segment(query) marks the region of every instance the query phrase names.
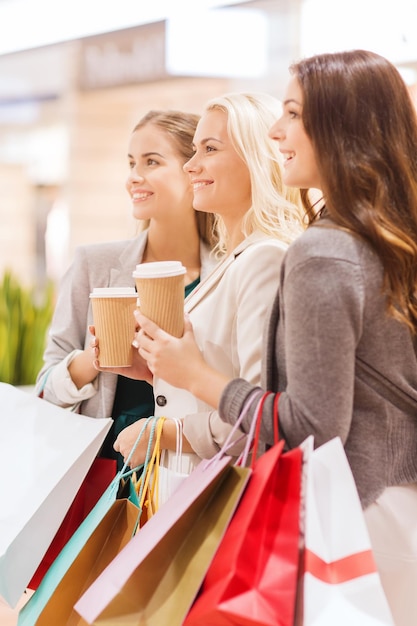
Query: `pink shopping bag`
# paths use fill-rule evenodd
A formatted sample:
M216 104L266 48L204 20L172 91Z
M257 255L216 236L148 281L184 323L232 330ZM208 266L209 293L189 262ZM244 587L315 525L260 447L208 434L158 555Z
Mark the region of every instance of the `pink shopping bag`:
M88 624L122 624L126 626L135 626L139 623L155 626L166 624L173 626L181 625L198 591L205 574L247 483L251 470L232 466L230 456L213 461L202 461L173 494L146 523L78 600L74 608Z

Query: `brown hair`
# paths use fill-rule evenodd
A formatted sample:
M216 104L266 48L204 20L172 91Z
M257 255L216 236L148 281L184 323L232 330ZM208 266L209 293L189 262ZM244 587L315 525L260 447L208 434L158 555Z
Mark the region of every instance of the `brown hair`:
M389 61L377 54L362 50L324 54L302 60L291 66L290 71L298 80L303 93L303 105L302 116L304 127L312 142L318 163L327 213L336 223L366 240L378 254L384 269L384 290L387 296L388 312L395 318L407 324L413 333L417 333L417 116L410 94L398 71ZM314 221L314 214L310 211L309 220Z
M173 110L151 110L135 125L132 133L149 124L153 125L168 133L177 149L180 156L184 164L194 155L193 143L194 135L200 116L196 114ZM212 248L217 244L218 239L217 230L215 224L215 215L210 213L195 211L198 230L201 240L206 243ZM145 221L144 227L148 226L148 221Z

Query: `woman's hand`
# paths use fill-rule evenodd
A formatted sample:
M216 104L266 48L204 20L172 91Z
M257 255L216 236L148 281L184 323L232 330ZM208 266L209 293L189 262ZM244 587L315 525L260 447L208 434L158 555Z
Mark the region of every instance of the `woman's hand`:
M144 380L153 385L153 376L147 365L146 361L142 358L136 349L132 349L133 356L132 365L128 367L100 367L99 354L100 356L99 341L95 334L95 326L89 326L89 331L93 336L90 342L90 348L94 367L97 371L108 372L124 376L125 377L137 380Z
M120 432L113 446L114 450L122 455L125 461L126 461L141 431L146 423L146 418L140 419L124 429ZM149 439L149 423L148 426L143 433L129 462L129 467L134 468L143 464L145 460Z
M134 343L138 348L139 353L147 363L148 368L152 373L174 386L187 389L191 386L196 374L205 363L201 353L196 343L191 322L186 316L184 323L184 335L180 338L175 337L164 331L153 322L144 316L137 310L135 316L141 328L137 333Z
M94 339L94 336L92 342L90 342L90 346L86 348L74 357L68 366L68 371L73 382L76 386L79 389L92 382L97 377L98 373L97 369L94 364L96 351ZM94 326L89 326L89 330L94 334Z
M115 450L123 456L126 461L137 439L147 420L143 418L127 427L120 432L113 446ZM147 423L146 429L143 433L129 462L129 467L134 468L145 462L152 424L152 420ZM162 426L160 445L161 449L176 450L177 442L177 429L174 420L166 419ZM183 452L194 452L188 440L183 435L182 448ZM153 452L153 445L150 451Z

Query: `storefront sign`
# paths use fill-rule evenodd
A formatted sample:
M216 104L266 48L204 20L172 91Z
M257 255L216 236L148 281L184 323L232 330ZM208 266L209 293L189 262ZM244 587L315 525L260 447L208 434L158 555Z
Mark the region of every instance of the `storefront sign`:
M168 77L165 58L165 22L158 22L147 25L83 39L81 45L80 86L84 90L110 87L161 80Z

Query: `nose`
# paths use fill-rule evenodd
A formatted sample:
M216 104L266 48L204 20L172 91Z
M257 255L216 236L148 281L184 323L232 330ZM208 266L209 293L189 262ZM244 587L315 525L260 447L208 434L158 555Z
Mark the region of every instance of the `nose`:
M145 179L141 172L142 168L141 165L138 160L134 160L134 162L133 159L129 162L129 168L127 180L133 182L141 182Z
M185 173L189 173L196 170L198 166L197 165L196 153L183 165L183 169Z
M270 138L277 141L281 141L284 137L284 135L283 126L281 122L281 118L279 118L273 125L270 129L268 134Z
M144 176L138 172L136 168L132 168L130 171L129 176L129 180L136 182L143 182L144 180Z
M144 182L144 177L136 170L137 169L133 167L129 170L129 174L125 180L125 187L129 194L130 193L131 193L133 187L138 185L142 185Z

